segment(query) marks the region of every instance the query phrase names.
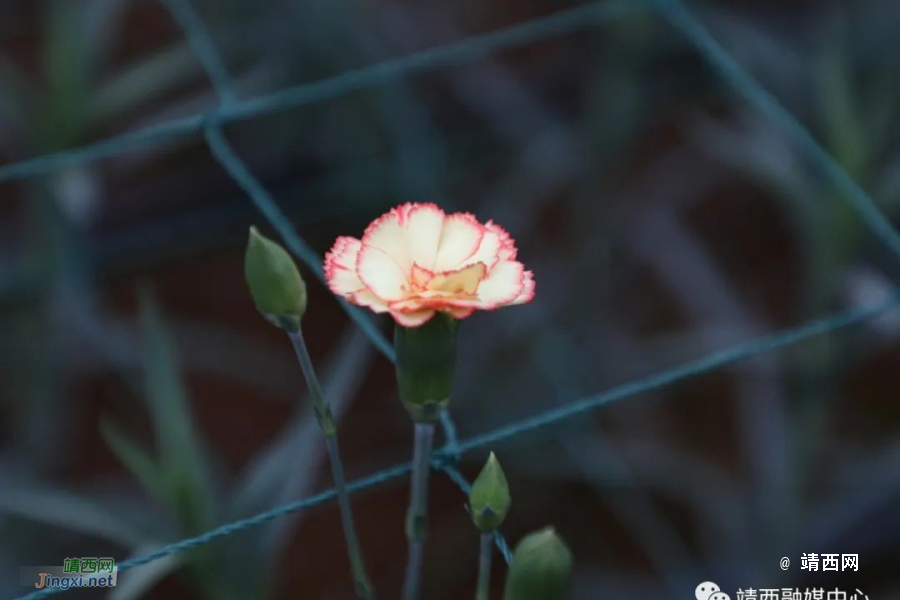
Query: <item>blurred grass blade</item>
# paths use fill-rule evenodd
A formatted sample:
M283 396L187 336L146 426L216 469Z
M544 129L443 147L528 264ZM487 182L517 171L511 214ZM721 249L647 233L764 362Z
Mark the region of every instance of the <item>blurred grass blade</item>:
M304 400L298 413L272 443L255 457L242 475L231 502L231 514L241 516L264 510L268 507L291 501L310 493L325 455L324 441L308 401ZM339 421L359 389L375 354L365 335L356 329L349 329L342 337L326 361L326 366L322 371L323 388L330 401L335 418ZM260 528L253 551L257 561L276 560L292 534L291 519Z
M145 397L153 423L157 444L159 462L165 475L168 489L166 495L173 509L189 532L202 531L211 525L212 492L210 475L200 443L196 436L181 375L170 339L157 305L150 293L145 290L141 294L141 326L143 345L143 365Z
M86 67L85 76L92 79L96 75L95 70L104 64L104 60L111 52L118 36L122 36L125 30L121 25L120 20L124 11L131 2L128 0L91 0L80 5L81 21L79 28L83 44L85 48Z
M143 597L161 581L183 566L182 557L175 555L169 555L148 564L129 570L127 576L117 579L117 585L111 589L108 596L109 600L136 600ZM155 546L144 546L136 549L133 555L140 556L157 549Z
M816 60L819 93L816 97L822 100L821 107L829 148L836 158L853 178L863 178L868 156L868 142L858 106L856 94L858 84L854 80L852 60L847 47L847 32L844 25L844 17L838 13L830 16L830 24L826 28Z
M153 101L178 87L189 84L199 74L199 68L187 44L179 43L162 50L149 57L143 58L99 86L95 94L93 105L94 115L98 118L108 119L123 115L141 104Z
M41 487L27 482L16 481L14 486L8 480L0 498L0 513L18 517L111 541L128 548L133 548L147 541L147 536L111 512L110 508L85 497L56 488Z
M118 427L105 418L100 424L101 434L107 444L121 463L130 471L143 487L158 503L165 504L166 500L166 486L165 475L150 452L142 448Z
M12 150L15 143L23 144L26 140L17 140L26 130L29 117L29 108L34 99L35 91L29 80L14 63L4 56L0 56L0 145Z
M89 51L79 24L83 21L84 7L66 0L53 0L45 5L43 28L44 43L41 49L41 66L46 84L46 92L39 96L38 113L34 122L38 132L40 143L47 149L61 149L75 144L84 136L88 129L86 120L89 91Z

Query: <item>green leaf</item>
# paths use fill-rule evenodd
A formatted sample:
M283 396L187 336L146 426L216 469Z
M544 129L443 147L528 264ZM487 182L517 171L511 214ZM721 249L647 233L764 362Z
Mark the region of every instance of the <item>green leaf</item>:
M25 74L11 61L0 55L0 125L3 129L2 138L13 137L21 138L16 140L4 139L2 143L11 147L15 143L23 145L31 142L20 137L26 133L29 116L29 110L34 100L35 91Z
M211 526L212 492L211 479L200 442L196 436L180 371L169 336L156 303L150 294L144 290L141 294L141 321L145 398L152 418L160 464L165 476L167 490L165 495L171 508L180 518L186 533L197 533Z
M847 46L847 31L844 25L845 17L840 14L831 14L829 26L825 30L819 54L816 58L818 95L822 102L821 108L830 149L838 160L851 176L858 179L862 177L868 161L868 143L857 96L859 88Z
M161 470L159 465L149 451L142 448L110 421L105 419L100 422L101 435L118 459L135 477L149 494L158 502L163 504L167 501L165 475Z
M66 148L81 142L90 130L95 112L92 108L96 76L110 49L125 0L84 0L80 2L65 0L52 0L44 5L41 56L42 79L46 84L34 103L33 136L45 150Z
M126 114L143 104L151 102L178 87L190 83L199 72L198 63L194 60L191 48L185 43L178 43L162 50L148 57L143 57L98 86L92 102L92 119L97 120L105 120Z
M81 26L86 8L66 0L53 0L45 5L43 29L42 69L46 87L36 103L35 128L42 146L51 150L60 149L74 144L87 132L87 109L89 93L88 66L89 61L87 48L83 43Z
M120 518L108 507L84 496L63 490L40 486L25 481L7 482L0 499L0 514L12 515L49 525L111 541L128 548L133 548L147 541L148 536L130 525L128 521Z
M145 565L128 570L127 576L118 578L116 586L110 590L108 600L136 600L142 597L161 581L179 569L183 566L183 557L178 555L168 555ZM156 550L158 546L144 546L136 549L134 555L139 556Z

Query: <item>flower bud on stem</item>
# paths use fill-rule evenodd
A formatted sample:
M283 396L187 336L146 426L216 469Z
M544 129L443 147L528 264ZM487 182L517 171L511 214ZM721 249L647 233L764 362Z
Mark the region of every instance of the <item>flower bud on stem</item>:
M256 307L267 320L287 333L293 345L311 397L316 418L324 435L336 491L348 554L357 595L363 600L370 600L374 598L371 584L367 576L351 510L345 475L340 457L336 425L328 402L323 393L302 334L301 321L307 307L307 294L305 284L296 265L288 252L277 243L261 235L255 228L251 227L245 257L245 278Z
M508 512L511 504L511 499L507 480L500 464L492 451L481 472L474 482L469 493L469 509L474 523L481 532L481 539L478 582L476 600L488 600L492 552L493 532L500 527Z
M517 546L514 552L512 562L508 572L504 600L562 600L569 586L572 567L572 555L565 543L551 526L525 537Z
M479 530L485 533L490 533L499 528L508 513L511 503L511 498L507 480L500 464L495 454L491 452L481 472L475 480L469 493L469 509L474 523Z
M256 307L267 320L288 332L297 331L307 307L307 293L305 284L291 256L280 245L260 234L255 228L251 228L245 255L245 278Z

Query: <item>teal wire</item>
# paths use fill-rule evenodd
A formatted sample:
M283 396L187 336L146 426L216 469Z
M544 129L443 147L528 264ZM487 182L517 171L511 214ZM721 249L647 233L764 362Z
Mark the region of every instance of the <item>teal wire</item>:
M207 143L212 154L233 180L241 187L281 236L295 255L299 258L325 283L321 259L299 234L268 192L228 143L221 128L218 113L214 113L208 118L204 131ZM162 0L181 27L209 77L212 84L223 103L233 101L235 97L230 76L222 58L204 25L193 9L188 0ZM394 349L364 312L340 298L343 309L382 353L393 363L396 358ZM458 459L458 440L455 425L447 409L439 415L446 442L443 455ZM469 485L464 476L448 463L442 469L467 493ZM509 555L505 539L497 532L497 542L505 552L504 557Z
M321 256L300 236L287 217L261 183L256 179L225 138L220 126L222 105L205 117L203 131L211 154L246 194L284 240L291 252L309 268L321 282L325 283ZM223 105L233 102L236 98L232 80L224 61L204 24L188 0L160 0L182 30L193 51L210 80ZM393 347L368 316L356 307L339 298L342 308L382 354L393 362L394 358Z
M401 75L464 62L505 47L524 44L544 36L560 35L580 27L570 18L582 10L605 18L612 16L599 8L612 8L625 3L605 2L558 13L549 17L373 67L344 74L328 80L232 106L212 115L196 115L83 148L0 167L0 181L40 173L70 161L88 160L202 130L214 155L255 203L302 261L322 279L320 259L295 231L283 213L226 142L220 128L220 123L321 100L382 82ZM679 381L704 374L759 354L769 352L876 317L899 306L900 295L873 307L852 310L809 322L766 338L743 344L542 413L459 442L450 415L442 415L447 445L435 456L435 467L447 474L465 493L471 486L453 464L453 457L558 423L616 401L672 385ZM900 238L867 195L819 145L809 132L738 65L678 0L657 0L659 9L694 42L727 81L803 145L833 183L845 192L868 225L894 252L900 255ZM280 517L330 501L336 496L333 489L300 501L291 503L163 547L151 553L121 562L120 572L203 545ZM223 101L231 98L230 80L208 36L202 40L203 26L190 8L172 14L184 28ZM409 463L387 469L348 485L351 492L373 487L409 473ZM49 588L14 599L30 600L66 591L60 588ZM510 558L509 548L501 536L496 541L507 562Z
M321 282L325 283L321 257L305 241L262 184L253 175L227 141L221 129L219 112L215 111L207 117L204 129L207 144L212 154L229 175L244 191L285 241L291 251L311 270ZM231 79L223 60L204 25L187 0L161 0L182 29L222 102L232 101L235 97ZM365 312L339 298L342 308L386 358L395 363L395 353L393 347ZM452 448L457 442L455 425L446 410L441 413L441 422L448 447Z
M117 563L118 571L122 572L150 563L168 556L190 550L226 537L269 522L278 518L323 504L336 498L335 489L331 489L299 501L290 503L243 520L221 526L204 534L166 545L152 552ZM399 478L409 473L410 465L406 464L393 467L356 481L348 485L348 491L352 493L374 487L391 480ZM13 600L34 600L78 588L48 588L18 597Z
M888 300L870 307L855 309L813 320L770 336L743 344L603 392L574 401L559 409L553 409L470 438L459 443L458 450L462 454L501 442L544 427L561 423L573 417L626 398L658 389L759 355L788 347L817 336L858 324L900 307L900 291ZM309 498L272 509L251 517L225 525L199 536L164 546L154 552L119 563L120 571L127 570L182 551L188 550L265 523L282 516L317 506L335 498L335 491L331 489ZM407 475L412 465L408 463L389 468L349 484L348 489L352 494ZM447 457L438 451L433 462L434 469L445 471L464 491L468 483L462 484L456 467L446 462ZM18 597L11 600L32 600L65 591L58 588L53 588Z
M227 104L236 99L233 82L226 65L203 22L190 3L185 0L160 0L161 4L165 7L183 32L195 56L199 60L222 104Z
M778 334L742 344L617 387L607 391L580 399L565 405L470 438L460 443L457 450L462 454L560 422L632 396L657 390L689 378L695 377L755 356L799 343L813 337L865 321L884 313L900 305L900 293L887 301L871 307L852 310L827 317L810 321L800 326L788 329Z
M271 196L240 159L227 142L219 126L212 121L204 130L208 146L213 156L247 195L284 241L291 252L307 266L321 282L325 282L322 259L299 234L286 215ZM364 332L367 337L382 354L393 362L396 358L392 345L368 315L342 298L338 298L340 305L352 321Z
M590 28L645 8L648 0L607 0L560 11L522 23L367 67L352 70L314 82L301 84L251 99L233 101L223 108L219 116L222 124L246 120L336 98L340 96L384 84L396 79L466 64L502 51L561 36L580 30ZM35 176L67 166L109 158L127 152L154 147L202 133L208 116L203 112L117 136L81 147L11 163L0 167L0 183Z
M893 254L900 257L900 236L869 194L862 189L816 139L811 132L737 62L690 11L681 0L655 0L658 10L697 48L723 80L747 101L771 120L803 149L819 170L849 201L851 205L873 232Z

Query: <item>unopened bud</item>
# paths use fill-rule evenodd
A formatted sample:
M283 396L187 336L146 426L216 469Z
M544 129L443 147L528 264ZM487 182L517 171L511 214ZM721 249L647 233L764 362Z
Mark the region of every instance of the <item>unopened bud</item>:
M245 258L245 277L256 307L271 322L289 331L296 331L307 306L307 294L305 284L294 261L284 248L275 242L259 234L255 228L251 227Z
M472 517L476 527L483 532L490 532L499 528L506 516L510 507L511 499L507 480L501 466L494 453L492 452L479 475L473 483L469 496L469 505Z
M568 548L552 527L548 527L525 537L516 547L508 574L504 596L504 600L561 600L568 589L572 567L572 556Z

